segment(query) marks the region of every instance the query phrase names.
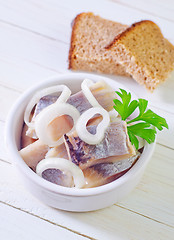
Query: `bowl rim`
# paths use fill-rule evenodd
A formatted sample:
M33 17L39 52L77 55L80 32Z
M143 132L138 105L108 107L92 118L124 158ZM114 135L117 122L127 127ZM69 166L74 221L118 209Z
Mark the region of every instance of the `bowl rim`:
M35 172L30 169L20 156L17 147L15 140L13 124L13 120L17 111L18 111L21 104L23 102L28 98L36 91L39 89L44 88L49 85L57 84L55 83L72 79L79 81L81 81L86 78L89 78L95 81L103 80L107 82L111 87L116 86L115 88L122 88L127 90L131 92L135 98L138 98L135 93L116 81L109 78L98 75L91 74L87 73L64 73L66 74L55 75L43 81L36 84L23 93L17 100L12 107L7 117L5 128L5 140L7 151L11 159L15 159L14 162L23 174L33 182L43 188L49 191L59 194L69 196L79 196L83 197L105 193L119 187L128 181L131 177L135 177L146 165L150 159L154 150L156 142L150 144L146 143L143 152L137 162L132 166L130 170L122 176L114 181L104 185L98 187L82 189L70 188L57 185L46 180L37 175Z

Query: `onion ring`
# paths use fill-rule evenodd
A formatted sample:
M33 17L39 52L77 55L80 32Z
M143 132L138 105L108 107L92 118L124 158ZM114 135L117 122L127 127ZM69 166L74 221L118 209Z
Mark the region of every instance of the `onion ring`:
M41 98L47 95L58 92L62 91L61 95L59 97L55 103L66 102L71 94L71 91L67 86L63 85L56 85L58 86L54 86L43 89L35 93L35 94L31 99L26 108L24 115L24 121L27 125L29 128L34 129L34 123L29 121L30 115L33 108L39 101Z
M50 122L51 122L57 117L63 115L69 115L73 120L74 124L73 128L68 132L70 133L75 130L75 125L80 115L79 111L73 106L67 103L61 103L57 104L53 104L44 109L36 116L35 121L35 128L36 134L41 141L50 147L54 147L64 142L62 137L59 139L55 141L52 139L47 130L47 128Z
M52 169L57 169L63 172L63 171L67 172L66 171L72 172L71 173L73 177L75 188L82 188L85 184L85 180L83 172L78 166L69 160L62 158L46 158L48 159L44 159L39 162L36 167L36 173L40 176L42 177L42 173L46 170L51 168Z
M84 112L79 118L76 125L76 130L80 139L87 143L87 144L94 145L98 144L103 140L104 136L106 130L109 125L110 121L109 113L104 109L100 107L94 107L96 108L91 108ZM86 127L87 123L88 122L90 118L92 118L95 114L99 114L103 116L103 120L99 123L96 129L96 134L90 134Z
M93 85L94 83L94 82L88 79L84 79L84 80L81 85L81 90L82 88L83 93L89 102L93 107L102 107L98 102L94 96L93 95L90 89L89 90L89 86Z

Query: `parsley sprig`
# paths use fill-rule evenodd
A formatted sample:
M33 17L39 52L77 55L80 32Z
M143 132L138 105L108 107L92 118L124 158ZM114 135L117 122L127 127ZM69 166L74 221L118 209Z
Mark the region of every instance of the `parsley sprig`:
M120 89L120 92L116 91L117 95L120 96L120 97L122 101L115 99L113 100L115 105L114 104L114 108L120 115L122 120L126 121L127 123L127 128L129 137L131 142L135 147L137 150L139 146L139 140L138 142L137 136L138 136L146 140L149 144L155 141L156 133L156 128L161 131L164 127L168 129L168 125L165 119L161 117L149 109L147 110L148 101L144 99L139 98L141 99L131 101L131 92L127 93L124 89ZM138 108L139 110L139 115L133 119L129 120L127 118Z

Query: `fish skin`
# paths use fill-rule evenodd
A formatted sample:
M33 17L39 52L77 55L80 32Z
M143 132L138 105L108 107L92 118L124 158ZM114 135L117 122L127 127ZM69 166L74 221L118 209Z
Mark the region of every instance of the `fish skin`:
M37 165L42 159L52 157L56 157L68 159L67 150L66 152L65 144L63 143L58 146L54 148L50 148L39 140L35 141L35 142L20 150L19 153L27 165L35 171Z
M101 81L96 83L91 86L90 87L91 92L99 103L105 110L109 111L114 108L113 107L113 100L117 97L115 92L109 85L104 82ZM87 110L92 107L88 100L85 96L82 91L80 91L76 93L72 95L71 95L67 101L67 103L74 106L79 112L81 114ZM34 122L36 117L43 109L56 102L58 96L52 95L48 95L43 97L42 97L37 104L34 110L34 114L32 118L32 122ZM30 137L36 139L37 139L37 136L34 129L29 128L26 134ZM57 126L61 125L59 123L59 119L57 116L57 120L53 121ZM72 120L69 116L65 115L64 117L65 117L71 124ZM61 132L62 136L67 132Z
M104 82L101 81L96 83L90 87L92 93L101 106L106 110L109 111L112 109L113 109L113 104L112 100L116 98L117 98L117 96L115 92L109 85ZM85 96L82 91L80 91L70 96L67 102L77 108L77 109L80 113L81 114L88 109L92 107L88 100ZM36 106L32 120L33 122L34 120L34 119L37 115L41 111L46 107L56 102L56 101L58 97L53 95L49 95L42 97Z
M92 106L88 101L84 95L82 91L81 91L77 93L76 93L69 97L69 99L67 101L69 104L74 106L80 113L81 114L88 109L92 107ZM55 103L58 98L57 96L48 95L41 98L36 106L32 120L33 121L36 116L45 108L54 103Z
M35 108L34 114L32 120L33 121L36 116L45 108L54 103L55 103L58 97L56 96L48 95L43 97L39 100L39 101Z
M130 169L136 162L139 158L141 154L138 151L135 156L118 161L114 163L103 163L97 164L88 168L83 171L85 177L86 183L87 184L83 187L85 188L88 188L97 187L111 182L117 179L123 175L130 170Z
M46 180L61 186L68 187L73 187L74 185L73 179L71 174L69 173L64 174L63 172L57 169L47 169L42 173L42 177Z
M126 124L123 120L119 122L115 122L111 123L107 130L106 130L104 139L102 140L100 144L94 145L90 145L81 140L78 136L76 131L69 135L64 134L64 140L65 144L68 154L70 160L81 168L82 170L98 163L107 162L111 161L114 162L135 155L135 149L131 144L127 132ZM96 125L92 125L87 127L91 133L96 130Z

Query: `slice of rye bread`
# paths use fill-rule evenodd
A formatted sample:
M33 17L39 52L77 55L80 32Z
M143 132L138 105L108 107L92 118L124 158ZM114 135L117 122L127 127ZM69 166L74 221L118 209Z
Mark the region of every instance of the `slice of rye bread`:
M118 35L116 37L106 48L114 55L116 55L119 60L120 64L124 66L126 70L139 84L143 84L148 90L153 91L157 86L159 84L163 82L168 78L169 74L174 68L174 47L168 40L164 38L159 27L153 22L148 20L144 20L136 23L129 27L125 31Z
M110 52L105 49L105 46L112 42L116 36L128 27L119 23L107 20L93 14L93 13L89 12L85 13L85 12L76 16L73 22L70 50L69 51L69 69L87 71L93 72L97 72L109 74L115 74L129 76L126 72L124 68L117 62L117 57L112 55Z

